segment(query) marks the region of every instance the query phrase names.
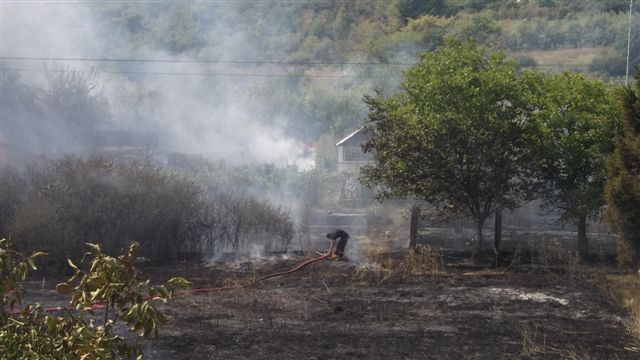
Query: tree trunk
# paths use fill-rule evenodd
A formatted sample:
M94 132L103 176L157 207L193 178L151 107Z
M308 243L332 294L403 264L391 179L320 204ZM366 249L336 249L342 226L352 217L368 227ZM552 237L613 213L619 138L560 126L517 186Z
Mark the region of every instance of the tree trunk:
M634 258L632 259L632 263L636 268L640 267L640 237L637 229L634 229L634 231L630 231L626 233L629 235L625 235L630 237L629 240L632 241L633 254ZM636 228L635 226L632 228Z
M636 268L640 267L640 243L636 241L634 244L635 251L634 253L635 257L633 260L633 265L634 263ZM639 272L640 274L640 270L638 270Z
M499 250L502 237L502 209L498 208L495 212L494 231L494 247L496 252Z
M419 207L414 205L411 209L410 235L410 245L409 243L410 248L415 248L417 244L417 236L419 221L420 213L420 209Z
M473 254L474 262L478 263L479 261L479 256L482 249L483 241L483 233L482 235L483 223L485 221L478 221L476 225L477 225L477 237L474 252Z
M587 224L586 216L580 215L578 223L578 229L577 242L578 252L581 259L585 260L588 255L588 249L587 234L586 230Z

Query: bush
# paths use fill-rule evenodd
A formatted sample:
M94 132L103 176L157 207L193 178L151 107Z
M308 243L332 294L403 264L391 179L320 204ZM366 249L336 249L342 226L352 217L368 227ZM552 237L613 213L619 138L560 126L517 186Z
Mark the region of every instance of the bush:
M67 317L46 314L40 306L27 305L20 313L11 313L21 295L16 289L21 289L29 269L36 270L34 259L45 254L37 252L27 257L13 250L7 240L0 240L0 358L5 359L69 359L143 358L138 344L131 344L121 335L116 332L116 323L120 318L132 331L142 335L157 334L158 327L164 322L165 316L157 310L155 303L159 301L166 302L172 295L174 289L187 287L191 284L183 278L174 278L159 286L151 286L135 265L137 244L133 244L122 250L120 257L112 257L105 254L98 245L88 244L89 271L82 271L69 259L69 264L75 272L69 283L57 284L58 293L70 295L70 305L79 311ZM101 320L97 320L92 310L99 306L105 313Z
M209 255L213 255L225 249L240 252L247 250L253 245L260 245L265 251L280 250L285 250L294 235L294 227L288 210L254 198L219 191L209 194L200 219L201 225L204 230L200 251Z
M609 53L607 54L601 55L594 58L588 66L588 70L591 72L602 73L611 76L624 76L626 73L626 59L624 56L613 53Z
M7 235L9 230L8 227L15 217L17 211L20 207L22 202L22 194L24 194L25 186L22 176L15 169L9 168L3 168L0 172L0 237Z
M284 248L293 236L293 225L286 210L248 196L241 196L214 189L207 190L186 176L159 168L146 161L130 160L126 161L100 156L85 158L77 156L67 156L58 160L44 160L32 166L23 176L24 190L6 233L12 236L21 251L43 249L51 254L52 262L69 257L76 260L83 256L82 244L89 242L99 243L109 252L116 251L132 241L141 242L145 256L160 264L175 262L183 254L198 255L223 249L238 250L252 243L271 244Z
M538 65L536 61L533 57L526 55L524 55L517 58L518 63L518 67L519 69L536 67Z
M21 250L43 249L51 254L54 259L63 259L67 257L78 259L83 255L82 244L89 242L100 242L107 250L113 252L135 239L145 246L145 256L160 262L174 261L179 250L198 240L191 235L197 233L193 220L197 218L202 206L202 201L199 188L183 177L162 171L147 162L118 163L112 159L100 156L85 158L74 156L67 156L59 160L43 160L28 171L26 178L27 187L24 201L10 227L10 232Z

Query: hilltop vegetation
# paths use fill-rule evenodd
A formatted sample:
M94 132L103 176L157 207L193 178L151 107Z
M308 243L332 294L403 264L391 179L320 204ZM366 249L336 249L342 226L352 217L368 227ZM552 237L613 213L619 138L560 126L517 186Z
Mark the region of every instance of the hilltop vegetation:
M305 122L295 122L287 129L290 134L303 139L316 139L325 134L337 137L360 123L365 114L361 96L375 87L394 89L399 84L402 71L415 62L419 53L439 47L446 36L475 37L479 44L505 50L520 60L522 66L540 66L549 71L579 70L599 77L624 76L628 17L628 0L588 1L542 0L507 1L485 0L432 0L351 1L337 0L324 2L243 2L236 4L209 4L195 3L184 5L148 3L142 4L94 4L94 8L122 37L127 38L130 49L116 51L126 53L141 48L151 48L186 57L211 60L297 63L296 77L272 80L260 84L256 90L270 114L277 114L285 108L294 114L304 114ZM632 23L632 37L640 39L640 18L636 10ZM640 54L640 40L632 43L631 59L638 63ZM350 75L329 80L314 78L319 74ZM355 65L351 63L384 63L390 66ZM257 63L246 66L259 67L266 65Z
M100 41L99 54L91 46L86 50L87 57L121 59L168 59L188 62L163 64L122 61L107 63L55 63L47 70L69 72L90 67L97 76L47 74L49 83L27 81L11 72L3 74L3 97L6 138L25 138L25 147L47 151L59 148L58 144L47 146L52 133L79 133L67 140L77 152L104 145L91 140L95 133L109 129L144 130L159 128L158 142L174 137L169 128L175 116L194 118L200 123L215 109L221 109L223 118L238 118L238 122L254 121L261 126L280 129L281 134L317 148L319 163L331 168L333 152L325 148L362 123L367 113L362 97L378 87L392 93L399 86L404 71L417 62L419 53L440 47L445 37L474 37L480 45L506 51L524 67L539 67L546 71L578 71L588 73L590 77L613 78L624 76L627 40L628 0L586 1L547 0L498 1L494 0L377 0L371 1L333 0L306 2L244 2L90 3L85 5L98 35L110 41ZM632 39L640 39L640 17L636 9L632 21ZM632 41L631 65L640 63L640 41ZM183 90L185 79L172 73L205 74L187 78L193 89ZM49 131L34 119L51 118ZM60 111L72 107L79 110L71 116ZM117 89L103 89L107 83L120 84ZM228 106L236 103L243 116L237 117L238 110ZM168 103L179 108L164 108Z

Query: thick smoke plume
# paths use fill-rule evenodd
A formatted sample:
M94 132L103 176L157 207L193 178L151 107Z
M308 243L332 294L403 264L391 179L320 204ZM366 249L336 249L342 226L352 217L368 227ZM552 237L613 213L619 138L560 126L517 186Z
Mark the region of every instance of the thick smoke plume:
M249 46L241 34L224 31L228 19L223 2L211 16L216 30L198 37L215 37L215 54L210 45L204 53L184 51L177 54L156 47L150 43L138 43L137 37L115 31L116 27L101 17L111 4L64 2L2 2L1 7L1 35L0 54L4 57L35 58L31 60L2 60L4 93L15 93L16 86L30 86L34 103L19 107L4 104L2 134L3 141L9 143L11 149L38 151L72 152L83 148L74 146L73 124L63 123L47 136L33 137L37 132L53 123L50 107L42 106L42 92L51 91L51 78L57 74L74 73L81 78L95 73L94 95L108 101L105 117L94 127L101 132L100 146L116 146L146 147L153 151L197 154L213 159L223 159L231 163L250 163L297 164L304 169L312 164L310 151L303 141L292 138L287 130L292 121L301 122L303 114L295 114L301 118L294 119L287 109L274 110L269 103L269 89L272 83L286 81L282 76L269 76L273 69L266 67L190 62L195 59L246 59ZM97 58L178 60L184 62L116 62L41 60L41 58L90 59ZM24 109L37 106L43 109L25 116ZM135 29L137 19L130 20L129 27ZM185 11L189 9L190 4L184 4Z

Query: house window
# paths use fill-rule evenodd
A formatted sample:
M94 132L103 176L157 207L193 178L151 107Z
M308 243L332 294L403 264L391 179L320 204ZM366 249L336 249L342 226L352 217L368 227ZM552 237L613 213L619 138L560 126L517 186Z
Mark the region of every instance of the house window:
M343 146L343 161L366 161L371 160L371 155L363 152L360 146Z

